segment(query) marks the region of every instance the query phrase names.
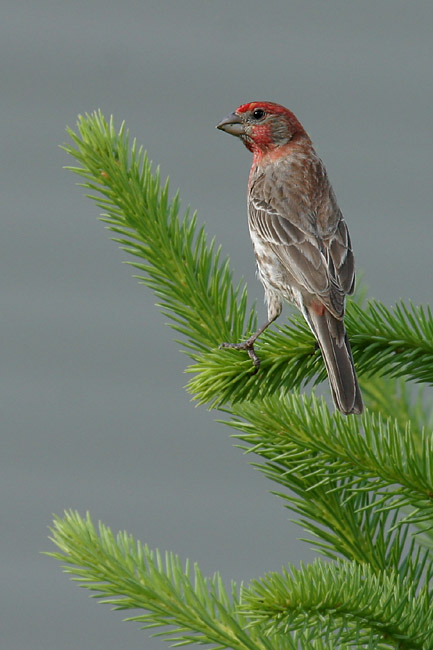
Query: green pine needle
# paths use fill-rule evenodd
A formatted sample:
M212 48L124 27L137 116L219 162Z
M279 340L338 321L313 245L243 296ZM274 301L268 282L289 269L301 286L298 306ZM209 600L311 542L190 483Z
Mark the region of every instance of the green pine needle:
M94 597L118 610L146 610L146 613L133 614L124 620L139 622L144 629L164 628L152 636L165 636L173 645L196 644L209 644L214 648L232 648L236 650L271 650L275 648L294 648L291 643L274 644L272 638L252 629L246 631L249 621L239 610L239 597L236 585L232 584L230 593L227 592L218 573L211 578L205 578L196 564L191 568L188 562L183 565L178 557L171 553L161 554L136 541L125 532L114 535L109 528L100 523L97 530L93 524L89 514L84 519L75 511L67 511L62 519L56 517L51 532L53 541L60 551L47 554L63 562L65 572L77 576L72 579L93 593Z
M260 629L265 629L270 633L286 633L295 629L314 628L319 635L323 628L339 633L347 640L352 637L354 643L358 636L358 644L364 632L370 640L372 634L377 635L378 642L385 642L389 647L425 650L433 645L433 624L430 599L425 589L416 595L411 587L393 572L374 573L368 565L346 562L331 564L316 560L311 565L297 569L283 569L281 574L271 573L260 580L253 581L249 590L245 589L242 595L246 602L242 609Z

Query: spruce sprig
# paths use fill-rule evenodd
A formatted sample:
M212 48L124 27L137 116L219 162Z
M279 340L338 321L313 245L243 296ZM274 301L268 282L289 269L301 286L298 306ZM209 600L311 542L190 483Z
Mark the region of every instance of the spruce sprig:
M295 629L316 629L318 636L325 627L358 645L363 644L362 637L366 631L368 640L371 633L376 634L378 647L391 647L424 650L433 646L433 629L429 594L425 589L416 595L411 587L392 571L377 574L367 565L348 562L326 563L316 560L307 567L283 569L281 573L270 573L260 580L253 581L249 589L244 591L243 595L246 602L242 609L261 630L265 629L270 633L286 633Z
M295 489L290 478L297 474L304 474L304 468L308 469L310 480L309 490L325 482L329 487L332 475L332 482L352 481L352 494L374 489L376 497L375 504L380 501L382 510L411 506L412 510L405 521L433 521L433 432L412 430L410 420L402 428L395 419L368 410L361 418L348 418L336 413L331 414L325 402L312 395L308 397L295 393L282 400L275 396L252 402L245 402L232 406L230 411L235 417L228 424L240 432L234 436L246 443L243 447L266 459L266 465L260 467L266 475L290 489ZM367 483L361 487L354 487L359 479Z
M214 649L231 648L238 650L270 650L275 647L269 638L256 630L245 631L248 621L238 609L239 599L235 585L228 594L218 573L209 579L204 577L196 564L191 568L188 561L183 565L178 557L171 553L161 554L136 541L125 532L114 535L109 528L100 523L97 530L88 515L84 519L77 512L67 511L63 519L55 518L51 537L61 551L49 554L65 564L64 571L79 577L74 579L82 586L94 592L93 596L117 610L147 610L148 613L130 615L127 620L139 622L144 629L164 628L153 636L165 636L175 645L184 645L188 643L211 644Z

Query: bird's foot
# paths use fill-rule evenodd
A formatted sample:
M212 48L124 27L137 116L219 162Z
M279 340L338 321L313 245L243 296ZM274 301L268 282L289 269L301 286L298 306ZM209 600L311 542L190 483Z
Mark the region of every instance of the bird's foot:
M260 360L256 353L254 348L254 344L256 337L252 337L244 342L236 343L230 343L224 342L219 345L219 348L228 348L240 350L246 350L249 356L253 363L254 367L252 374L256 374L258 372L260 365Z

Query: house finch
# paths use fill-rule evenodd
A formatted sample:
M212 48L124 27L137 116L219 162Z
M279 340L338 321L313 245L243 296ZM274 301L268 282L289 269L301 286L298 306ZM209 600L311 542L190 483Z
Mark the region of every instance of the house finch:
M305 130L293 113L280 105L269 102L253 102L241 106L218 124L217 128L240 138L253 155L248 186L248 224L258 267L258 274L264 287L268 313L268 321L244 343L223 343L222 347L246 349L257 369L260 363L254 349L255 340L281 313L283 299L295 304L301 311L318 342L328 374L332 393L336 407L345 414L362 413L363 403L354 367L349 341L344 326L345 295L354 292L354 261L348 229L338 205L323 164L317 155Z

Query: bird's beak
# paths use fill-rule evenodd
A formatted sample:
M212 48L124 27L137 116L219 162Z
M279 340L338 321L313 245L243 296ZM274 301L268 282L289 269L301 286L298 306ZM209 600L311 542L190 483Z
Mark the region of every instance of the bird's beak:
M216 125L216 128L235 136L240 136L245 134L244 124L241 118L237 113L233 112Z

